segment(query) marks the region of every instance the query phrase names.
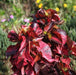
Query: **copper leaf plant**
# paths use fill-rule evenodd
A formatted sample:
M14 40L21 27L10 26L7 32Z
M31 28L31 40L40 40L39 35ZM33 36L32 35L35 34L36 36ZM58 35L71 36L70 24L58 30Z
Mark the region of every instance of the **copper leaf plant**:
M10 61L13 66L12 67L13 72L14 70L14 74L12 75L75 75L75 72L71 69L70 64L71 60L69 56L69 55L73 54L71 55L76 55L76 43L70 39L64 30L60 29L57 25L61 25L64 21L59 19L61 18L58 16L56 11L52 9L44 10L46 9L39 9L36 14L32 16L33 18L33 20L31 21L29 26L23 25L22 25L20 30L17 34L14 30L12 30L8 33L8 37L10 41L15 42L16 42L16 45L12 45L7 48L6 54L7 58L10 56Z

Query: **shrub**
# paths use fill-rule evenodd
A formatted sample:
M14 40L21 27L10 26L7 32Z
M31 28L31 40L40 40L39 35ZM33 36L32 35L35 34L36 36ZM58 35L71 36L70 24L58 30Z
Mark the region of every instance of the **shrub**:
M36 14L33 16L33 20L34 21L30 22L30 26L22 25L21 29L20 29L19 33L17 33L13 30L12 30L8 33L8 37L12 42L16 42L16 45L10 45L7 49L6 53L7 59L10 55L11 56L10 59L11 64L13 65L12 69L14 72L14 74L21 75L26 75L24 74L29 75L74 75L76 74L72 69L70 65L71 62L70 55L76 55L76 43L70 39L64 30L60 29L57 25L59 25L63 23L65 21L61 20L60 20L59 16L58 16L56 11L52 9L44 10L45 9L41 9L39 10L38 10Z

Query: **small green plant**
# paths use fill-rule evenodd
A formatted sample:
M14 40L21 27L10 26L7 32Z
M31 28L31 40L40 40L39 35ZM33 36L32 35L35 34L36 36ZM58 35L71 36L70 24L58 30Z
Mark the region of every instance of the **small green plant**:
M7 33L5 32L0 28L0 75L6 74L7 75L8 73L8 68L6 63L4 62L6 61L5 52L7 48L10 44L14 44L13 43L8 41L10 40L7 38Z

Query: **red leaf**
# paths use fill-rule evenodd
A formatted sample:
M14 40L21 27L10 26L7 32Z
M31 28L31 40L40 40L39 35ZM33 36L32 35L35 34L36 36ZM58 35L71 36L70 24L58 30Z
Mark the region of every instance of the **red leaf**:
M60 29L56 29L58 30L53 30L52 33L56 35L62 42L62 47L67 41L67 36L65 32L66 31L64 31Z
M33 25L33 29L37 35L39 35L43 32L41 28L40 29L39 24L35 23Z
M74 41L71 49L72 50L72 54L76 56L76 43Z
M53 37L52 35L51 40L59 44L61 44L61 40L58 38L54 36Z
M34 23L33 26L33 30L36 31L39 26L39 24L38 23Z
M66 65L70 65L71 59L69 58L61 58L62 63L65 63Z
M36 34L39 35L43 32L41 28L39 26L36 31Z
M33 61L31 65L33 66L36 62L40 60L40 55L36 55L36 56Z
M39 44L39 46L36 46L36 47L39 53L40 51L42 54L43 59L44 58L49 62L53 62L55 60L53 59L52 58L52 54L51 49L48 44L47 44L42 41L40 41Z
M32 40L35 42L37 42L42 41L43 37L39 38L36 38Z
M40 19L38 20L37 21L37 22L43 24L44 26L45 22L45 19Z
M22 51L26 46L26 40L25 36L22 36L22 41L20 45L19 51Z
M62 51L60 46L59 45L56 47L57 48L53 50L58 54L61 54L61 50Z
M49 31L50 30L51 31L54 25L54 22L50 22L44 27L44 31Z
M21 74L24 75L25 75L24 68L23 66L21 69Z
M20 55L18 51L16 54L17 55L13 55L10 60L12 65L16 66L17 69L20 69L24 66L28 64L27 61L26 57L25 56L25 51L21 52Z
M69 73L69 71L62 71L64 75L71 75L73 74Z
M31 63L32 61L33 63L33 59L31 55L30 54L29 48L27 47L25 51L25 54L27 61Z
M19 57L14 59L18 59L16 60L18 61L14 62L16 67L19 69L21 69L23 65L24 62L22 61L24 60L21 56L17 56Z
M28 65L25 71L26 75L36 75L34 71L33 72L33 67L30 65Z

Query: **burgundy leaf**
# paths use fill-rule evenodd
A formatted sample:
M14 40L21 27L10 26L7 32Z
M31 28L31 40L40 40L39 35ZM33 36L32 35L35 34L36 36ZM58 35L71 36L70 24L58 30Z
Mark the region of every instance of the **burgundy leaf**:
M35 33L33 28L31 27L30 26L28 32L27 32L29 37L32 38L38 37L37 36L37 34Z
M34 67L36 74L37 75L38 75L41 68L41 67L42 66L37 63L35 63Z
M18 69L14 66L13 65L12 69L14 72L15 73L11 75L21 75L20 70Z
M67 45L69 50L71 50L73 43L73 42L67 35Z
M59 74L55 68L53 66L49 68L48 66L44 65L42 69L40 70L40 74L38 75L59 75Z
M62 50L62 54L68 56L69 55L69 51L67 47L65 46L63 46Z
M60 19L58 15L56 14L54 14L52 18L54 21L59 21Z
M48 13L48 17L51 17L51 19L53 15L58 13L54 10L52 9L47 9L46 12Z
M35 18L43 18L47 15L45 15L45 10L43 9L39 9L35 16L37 17Z
M8 34L8 38L11 40L9 41L16 42L18 41L18 34L13 30L11 30Z
M17 45L11 45L7 48L6 55L8 57L12 55L15 55L17 51L19 48L19 44L15 44Z

